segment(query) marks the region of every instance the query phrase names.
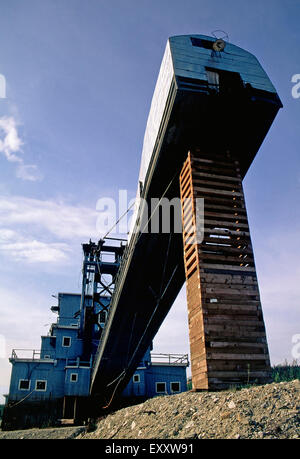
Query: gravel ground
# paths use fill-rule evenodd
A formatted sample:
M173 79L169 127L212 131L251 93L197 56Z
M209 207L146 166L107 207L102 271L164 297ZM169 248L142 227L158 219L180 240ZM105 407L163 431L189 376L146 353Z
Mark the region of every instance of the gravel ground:
M89 426L88 433L86 427L65 427L4 432L0 432L0 439L75 439L215 439L300 439L300 380L295 380L290 382L276 383L237 390L230 390L218 392L187 392L177 395L156 397L138 405L127 407L106 415Z
M80 434L81 432L85 431L85 427L81 427L77 426L78 427L68 427L50 428L46 428L40 429L36 428L24 430L8 431L4 431L0 432L0 439L70 439L74 438Z
M291 382L277 383L247 388L241 390L204 393L186 392L178 395L157 397L135 406L124 408L101 419L93 432L81 434L78 438L133 439L236 439L259 439L266 438L295 439L300 437L300 381L296 380Z

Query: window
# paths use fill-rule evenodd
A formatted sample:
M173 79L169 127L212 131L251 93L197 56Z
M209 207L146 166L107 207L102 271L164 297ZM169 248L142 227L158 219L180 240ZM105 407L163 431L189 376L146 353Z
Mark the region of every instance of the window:
M164 382L156 382L156 393L166 393L166 383Z
M235 94L239 94L241 89L243 89L243 82L239 73L237 72L233 72L212 68L206 68L206 73L207 77L208 85L210 89L215 89L218 93L222 94L226 94L230 96Z
M105 310L101 310L99 313L98 320L99 325L104 325L106 321L107 317L107 312Z
M214 42L215 41L204 40L206 39L201 39L193 37L191 37L191 41L193 46L199 47L212 50L213 49L212 46Z
M70 376L70 381L73 382L77 382L78 380L78 374L76 373L71 373Z
M35 389L37 391L46 391L47 387L47 381L45 380L36 380Z
M208 86L210 89L215 89L217 92L219 89L220 80L219 77L219 73L213 70L208 70L207 68L206 72L207 76Z
M29 390L30 388L30 380L24 379L20 379L19 382L19 390Z
M45 359L50 359L50 355L47 354L47 356L45 353L44 358Z
M180 382L171 382L170 384L171 392L174 393L176 392L180 392Z
M71 345L71 337L64 336L63 339L63 347L70 347Z
M134 374L133 378L133 382L136 383L140 383L140 375L138 374Z

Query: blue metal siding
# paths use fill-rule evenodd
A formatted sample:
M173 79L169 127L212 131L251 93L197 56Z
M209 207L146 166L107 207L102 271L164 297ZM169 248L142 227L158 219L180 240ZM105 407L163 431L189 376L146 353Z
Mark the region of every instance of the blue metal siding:
M151 362L151 347L150 345L146 352L143 358L140 362L138 366L138 368L143 368L148 367Z
M171 390L171 382L180 382L180 392L183 392L187 390L186 367L180 366L158 366L154 365L156 366L151 366L147 374L147 396L150 397L161 395L156 392L156 382L166 382L166 393L172 396L173 392Z
M58 325L68 325L70 326L74 324L79 324L79 318L74 318L75 313L80 310L81 294L58 293L59 307L59 312Z
M123 392L123 396L131 397L133 396L152 397L162 395L156 392L156 382L162 382L166 384L166 394L172 395L171 386L172 381L180 383L180 392L187 391L186 366L151 365L146 369L136 370L135 375L140 375L140 382L133 382L133 376Z
M53 332L54 336L56 336L56 343L55 354L57 359L75 359L82 354L82 341L78 337L78 329L64 328L58 328L54 327ZM71 346L63 346L63 337L71 337Z
M45 356L49 356L51 360L56 358L56 354L55 350L56 346L56 337L48 336L42 336L41 339L41 356L42 360Z
M123 392L123 396L128 397L139 397L139 396L143 397L147 396L146 378L147 370L139 370L137 369L134 374L135 375L139 375L140 379L140 381L138 382L134 382L134 378L133 376Z
M192 45L191 37L202 39L213 42L216 40L212 37L201 35L184 35L169 38L175 76L179 76L198 79L207 81L206 71L206 67L227 71L239 73L244 83L249 83L255 88L275 93L276 91L268 76L255 56L239 47L230 43L226 43L225 50L219 56L215 55L212 58L212 50Z
M73 368L66 368L65 373L64 395L68 396L89 396L90 376L90 368L81 367ZM71 382L71 375L76 373L77 377L77 382Z
M10 400L19 400L27 396L28 401L39 400L44 400L58 398L64 396L64 368L59 366L55 367L54 363L31 361L18 361L13 364L12 371L10 388L9 392L10 396ZM30 380L30 385L28 390L19 390L19 383L20 379ZM37 380L46 381L46 390L44 391L35 390Z

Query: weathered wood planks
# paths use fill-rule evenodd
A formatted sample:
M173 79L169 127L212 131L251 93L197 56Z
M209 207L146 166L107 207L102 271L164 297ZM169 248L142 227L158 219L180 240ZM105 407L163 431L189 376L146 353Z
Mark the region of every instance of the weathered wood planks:
M270 363L254 260L239 164L238 160L228 152L214 154L196 150L189 153L180 173L185 271L186 275L189 330L193 390L226 388L233 384L239 384L256 381L260 383L267 382L270 374ZM196 211L196 198L204 198L204 235L201 241L197 240L196 231L197 216Z

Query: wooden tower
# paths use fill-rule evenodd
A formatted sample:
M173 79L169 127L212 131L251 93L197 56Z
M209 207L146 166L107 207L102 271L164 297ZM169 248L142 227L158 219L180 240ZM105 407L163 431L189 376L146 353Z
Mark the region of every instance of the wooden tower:
M180 175L180 185L182 208L185 271L186 277L192 378L194 390L209 389L220 389L232 385L253 382L264 383L268 381L270 374L270 362L253 254L238 158L231 155L229 151L215 153L196 150L189 152ZM196 215L196 198L204 199L204 233L200 239L196 234L197 218L203 219L203 215Z

